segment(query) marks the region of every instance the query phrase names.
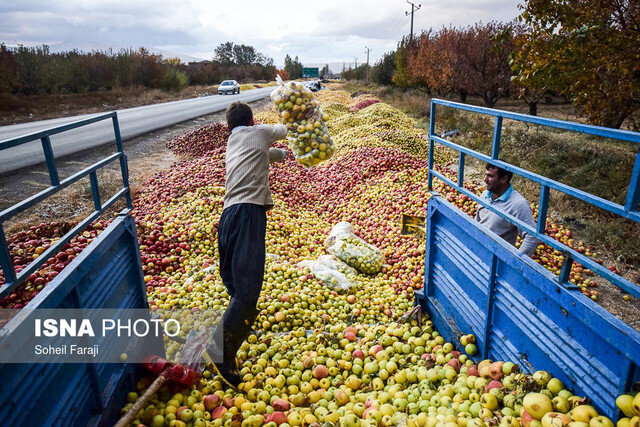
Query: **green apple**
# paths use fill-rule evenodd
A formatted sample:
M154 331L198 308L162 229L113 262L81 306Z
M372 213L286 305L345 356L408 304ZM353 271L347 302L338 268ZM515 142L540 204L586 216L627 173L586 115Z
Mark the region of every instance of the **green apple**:
M488 409L492 411L496 410L498 407L498 400L496 396L490 393L483 393L480 399L480 402L483 407Z
M564 427L568 425L572 421L571 418L564 414L557 412L547 412L542 418L541 422L543 427Z
M471 356L473 356L477 354L477 348L475 344L467 344L465 347L465 352Z
M572 417L574 421L581 421L587 423L589 423L591 419L598 416L597 412L593 406L587 405L580 405L575 407L572 411Z
M548 381L547 385L547 389L550 391L555 395L557 395L563 388L564 390L564 384L559 379L555 378L552 378Z
M180 420L187 422L191 421L193 418L193 412L191 409L187 408L186 408L182 410L179 415Z
M636 414L634 410L633 403L634 398L630 395L623 394L619 396L616 400L616 404L621 411L623 412L626 417L632 417Z
M595 416L590 420L589 425L591 427L614 427L613 423L610 419L605 416Z
M553 408L551 399L547 396L541 393L528 393L523 400L523 405L525 410L534 418L540 421L544 415L549 412L552 412Z
M502 427L519 427L521 424L515 416L509 415L508 416L504 416L500 422L499 426Z
M555 396L552 400L554 410L561 413L567 413L570 409L571 411L571 406L567 399L559 395Z
M638 393L633 399L632 403L633 407L634 412L635 411L637 415L640 415L640 393Z
M152 420L151 423L151 427L163 427L163 426L165 422L165 418L161 415L155 415Z
M513 369L517 366L512 362L505 362L502 367L503 373L506 375L508 375L515 371ZM517 373L517 369L515 370Z
M551 378L551 376L549 372L543 371L536 371L533 375L533 380L541 387L546 387Z

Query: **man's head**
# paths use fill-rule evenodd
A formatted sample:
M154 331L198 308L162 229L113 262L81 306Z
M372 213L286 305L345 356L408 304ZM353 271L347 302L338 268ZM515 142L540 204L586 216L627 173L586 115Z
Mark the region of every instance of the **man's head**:
M499 196L505 192L509 188L511 179L513 175L513 173L498 167L491 164L486 164L486 171L484 181L486 185L487 190Z
M253 114L251 109L249 105L245 103L240 101L236 101L229 105L226 111L226 119L229 130L233 130L236 126L249 126L253 124Z

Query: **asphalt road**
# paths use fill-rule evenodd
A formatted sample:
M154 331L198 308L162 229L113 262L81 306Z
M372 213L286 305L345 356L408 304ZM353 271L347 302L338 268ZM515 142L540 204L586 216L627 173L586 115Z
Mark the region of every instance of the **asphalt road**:
M122 139L127 140L154 130L162 128L187 120L220 111L225 110L230 103L239 100L246 102L251 102L267 97L274 88L267 87L248 91L235 95L216 95L118 110L117 113ZM116 144L111 120L106 120L51 136L54 157L59 158L80 151L110 143ZM0 174L43 162L45 161L40 139L19 146L0 151ZM0 127L0 142L20 136L26 135L86 118L102 114L98 113L33 122Z

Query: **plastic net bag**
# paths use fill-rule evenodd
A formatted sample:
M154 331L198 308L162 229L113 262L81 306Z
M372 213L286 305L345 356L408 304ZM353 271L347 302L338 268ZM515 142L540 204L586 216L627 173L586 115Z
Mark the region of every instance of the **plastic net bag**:
M308 168L332 157L335 151L335 146L324 121L323 114L311 90L300 83L292 81L284 83L278 75L276 79L278 84L270 96L274 104L275 110L279 115L281 123L286 125L289 131L287 137L290 148L299 164Z
M297 266L309 268L312 274L326 286L331 289L338 291L342 291L349 290L360 285L355 279L357 271L332 255L324 255L315 260L305 260L298 263Z
M350 223L343 221L334 226L325 242L328 252L343 261L350 266L363 273L368 274L375 274L380 271L384 263L384 256L381 250L363 240L354 233L353 228Z

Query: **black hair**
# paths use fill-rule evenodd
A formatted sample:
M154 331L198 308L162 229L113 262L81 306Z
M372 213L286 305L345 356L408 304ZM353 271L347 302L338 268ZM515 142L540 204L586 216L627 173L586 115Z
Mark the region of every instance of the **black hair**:
M233 130L236 126L250 126L253 118L252 108L246 103L240 101L236 101L229 105L226 111L226 119L229 130Z
M507 175L507 182L510 182L512 178L513 174L512 172L506 170L492 164L488 163L487 163L485 169L486 167L486 170L492 169L496 169L499 178L503 178Z

